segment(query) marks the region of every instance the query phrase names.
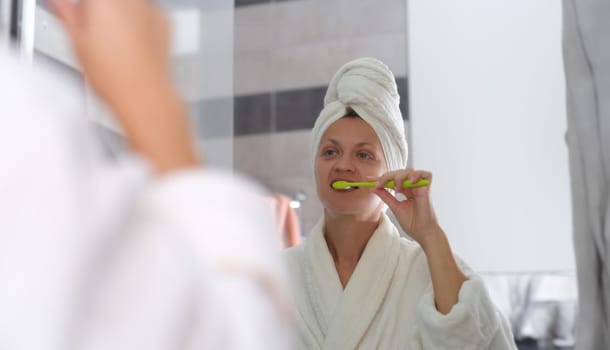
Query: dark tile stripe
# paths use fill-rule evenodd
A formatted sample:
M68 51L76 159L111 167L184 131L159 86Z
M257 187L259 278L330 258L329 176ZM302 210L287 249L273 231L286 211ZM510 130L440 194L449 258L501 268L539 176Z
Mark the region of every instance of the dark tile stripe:
M400 96L400 109L404 120L409 120L409 110L408 106L409 88L408 79L405 77L400 77L396 78L398 92Z
M235 0L235 6L237 7L253 5L272 2L269 0Z
M235 136L240 135L266 133L272 132L272 117L271 94L258 94L260 95L239 96L234 99L234 126Z
M255 94L257 95L239 96L234 98L212 99L202 101L192 106L191 111L192 115L196 119L194 124L197 126L197 136L207 138L266 133L271 132L271 101L270 94ZM233 128L227 128L228 122L222 119L231 114L234 116L233 124Z
M235 120L234 128L236 135L242 135L283 131L311 129L319 113L323 107L323 100L326 90L326 86L311 88L276 92L272 99L272 93L252 95L236 96L234 100ZM404 119L408 120L408 79L401 77L396 79L401 98L400 103L401 110ZM274 109L272 114L272 100Z
M275 2L294 1L296 0L235 0L235 6L238 7L254 5L266 3Z
M326 91L326 87L319 87L315 88L277 92L275 101L276 131L283 131L309 129L312 128L319 113L323 107L323 101Z

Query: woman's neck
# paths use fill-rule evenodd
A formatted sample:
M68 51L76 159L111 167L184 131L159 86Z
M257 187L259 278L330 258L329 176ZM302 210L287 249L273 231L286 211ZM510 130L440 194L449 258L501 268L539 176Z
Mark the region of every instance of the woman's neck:
M334 215L327 212L325 215L325 238L330 252L334 262L341 281L345 288L369 240L378 226L381 218L381 213L376 213L370 216Z

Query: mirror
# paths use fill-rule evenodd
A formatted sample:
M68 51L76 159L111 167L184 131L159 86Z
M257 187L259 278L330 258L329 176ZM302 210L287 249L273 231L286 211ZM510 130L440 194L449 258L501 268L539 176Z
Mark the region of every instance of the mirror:
M565 90L561 52L561 4L554 1L492 3L483 0L455 3L437 0L417 1L395 0L303 0L169 1L162 2L174 23L173 58L175 78L192 111L194 128L210 164L246 173L286 200L282 203L293 216L282 224L282 230L293 232L286 246L306 241L323 213L313 176L310 143L311 129L322 107L327 86L337 69L352 59L367 56L376 57L388 65L395 77L409 149L409 165L434 172L433 199L437 215L454 251L482 276L493 300L506 317L516 338L524 342L573 344L573 326L576 303L567 156L565 141ZM82 80L57 23L39 0L36 7L24 7L22 49L34 57L60 66L82 84ZM108 133L109 147L120 147L120 130L83 84L83 112ZM359 316L357 307L344 309Z
M377 57L386 63L396 76L410 149L410 165L434 172L433 200L439 220L451 242L453 250L484 278L493 299L510 321L514 334L522 342L574 344L573 330L576 301L567 149L564 136L566 130L565 89L561 45L561 3L554 1L508 3L386 0L382 1L326 1L322 7L317 1L244 1L236 1L235 25L235 169L255 177L274 193L280 193L292 199L300 222L300 230L304 240L322 215L322 207L316 193L310 158L310 130L321 109L328 82L339 67L350 60L362 56ZM306 194L306 201L295 200L298 193Z

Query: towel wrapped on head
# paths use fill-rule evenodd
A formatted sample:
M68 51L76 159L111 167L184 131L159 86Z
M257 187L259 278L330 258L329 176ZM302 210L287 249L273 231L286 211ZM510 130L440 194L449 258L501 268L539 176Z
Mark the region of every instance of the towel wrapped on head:
M352 110L369 125L370 125L377 135L380 141L389 171L406 168L408 152L403 120L399 107L399 97L394 76L388 67L379 60L372 58L360 58L347 63L341 67L330 82L324 101L324 107L317 119L312 132L312 151L315 159L323 134L333 123L349 114Z

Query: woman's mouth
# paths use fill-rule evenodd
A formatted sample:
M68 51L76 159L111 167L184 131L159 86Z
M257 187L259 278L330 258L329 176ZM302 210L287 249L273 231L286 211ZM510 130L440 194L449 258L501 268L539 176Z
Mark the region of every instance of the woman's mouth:
M348 186L344 183L351 181L336 179L331 182L330 186L334 191L341 192L350 192L359 189L359 187L353 186Z

